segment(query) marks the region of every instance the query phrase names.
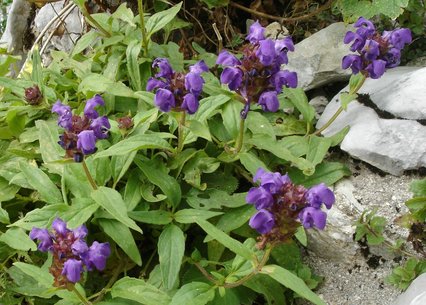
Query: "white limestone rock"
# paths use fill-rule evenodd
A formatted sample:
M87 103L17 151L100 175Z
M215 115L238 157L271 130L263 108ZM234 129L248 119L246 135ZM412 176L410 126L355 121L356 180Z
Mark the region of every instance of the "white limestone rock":
M403 294L402 293L392 305L426 305L426 272L417 277Z
M17 54L21 55L23 52L24 40L25 32L27 31L28 19L30 15L31 9L30 3L26 0L14 0L12 4L8 13L7 21L5 31L0 40L0 46L7 48L9 53Z

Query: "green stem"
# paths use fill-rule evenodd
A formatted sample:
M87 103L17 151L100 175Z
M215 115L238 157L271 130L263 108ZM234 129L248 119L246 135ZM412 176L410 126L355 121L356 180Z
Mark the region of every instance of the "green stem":
M97 22L90 14L86 9L84 6L82 7L80 7L80 9L85 18L91 22L89 23L91 23L107 37L111 37L112 35Z
M92 305L92 303L87 300L84 296L79 293L79 292L75 287L75 285L72 285L72 290L82 302L85 305Z
M114 272L112 276L105 287L99 292L89 297L88 299L96 298L93 302L93 304L100 302L103 298L105 294L109 291L112 286L116 281L126 263L124 260L120 260L120 262Z
M242 147L243 143L244 135L245 123L245 119L241 118L240 120L239 131L238 137L236 141L236 145L234 150L234 154L235 154L239 153Z
M83 168L87 177L89 181L89 182L94 190L97 190L98 188L91 174L90 173L90 172L84 159L83 160L82 162Z
M138 0L138 9L140 17L141 26L142 38L142 42L143 54L146 58L148 51L148 42L145 24L144 19L144 6L142 0Z
M182 151L184 144L184 129L186 117L186 112L182 110L181 115L178 127L178 140L177 153L179 153Z
M343 110L344 110L342 106L339 106L338 110L335 113L322 127L314 132L313 135L318 135L320 134L332 124L337 118ZM349 91L349 94L356 94L362 86L364 83L366 79L366 77L363 77L363 78L354 89Z

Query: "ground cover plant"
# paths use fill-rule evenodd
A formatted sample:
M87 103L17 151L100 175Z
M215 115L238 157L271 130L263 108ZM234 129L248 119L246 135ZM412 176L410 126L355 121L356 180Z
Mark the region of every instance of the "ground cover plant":
M240 49L210 53L194 43L197 56L189 57L180 52L180 46L167 39L172 31L186 25L177 19L182 3L145 15L143 3L139 2L139 16L123 4L112 13L90 14L82 0L78 5L93 28L78 41L71 53L52 51L53 63L43 68L39 51L35 48L18 78L0 77L0 84L3 88L0 109L0 197L0 301L5 304L174 304L292 304L296 298L304 298L315 304L326 304L312 291L321 280L302 261L298 246L307 244L305 229L324 229L326 225L326 209L331 209L335 200L331 185L350 173L344 164L324 160L330 148L339 144L347 130L325 139L314 127L315 112L302 89L297 88L297 74L284 68L288 61L287 53L295 51L292 38L267 39L259 22L252 23ZM386 70L399 65L402 48L412 40L410 29L400 29L378 32L370 20L360 17L345 38L349 50L357 52L342 58L342 67L353 70L349 92L342 95L342 105L334 118L353 100L366 78L380 78ZM412 204L416 217L424 218L423 211ZM293 114L285 113L282 108L294 107Z

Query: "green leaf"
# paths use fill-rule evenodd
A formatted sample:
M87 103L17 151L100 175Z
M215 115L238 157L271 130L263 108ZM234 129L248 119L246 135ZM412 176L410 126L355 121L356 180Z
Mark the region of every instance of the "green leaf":
M169 296L164 292L140 279L137 279L128 277L124 277L116 282L111 289L111 294L113 298L121 297L122 298L132 300L144 305L169 305L171 300Z
M253 252L238 241L232 238L228 235L222 231L218 229L213 225L205 220L201 219L197 219L196 222L203 230L213 238L222 244L227 248L233 252L247 259L247 260L251 260L255 257Z
M228 101L229 101L230 97L222 94L218 95L216 95L207 97L200 100L200 106L197 112L188 118L201 122L204 122L218 112L218 108L222 105Z
M31 77L33 81L41 87L42 87L43 81L42 66L40 54L38 47L36 47L32 52L31 56L32 62L32 68Z
M314 166L322 162L329 149L331 144L331 140L328 138L319 137L312 135L311 134L308 138L308 150L306 156L306 160L310 161Z
M185 238L183 233L181 229L175 225L170 224L165 227L160 236L158 242L158 252L161 272L163 284L166 290L170 290L174 288L178 280L179 273L185 249Z
M128 73L132 86L132 88L136 91L142 91L142 84L140 72L139 67L138 57L140 53L141 49L141 45L140 41L135 39L130 42L126 50L127 65L127 69Z
M140 233L142 233L142 231L133 220L128 217L127 212L127 208L120 194L116 191L110 188L104 187L99 187L98 189L92 192L91 196L95 201L98 204L104 208L111 216L119 221L128 227L131 228Z
M218 7L223 7L228 5L229 4L229 0L203 0L201 1L208 5L209 10L210 9Z
M177 222L185 224L194 223L199 219L203 219L204 220L223 214L222 212L216 212L203 210L191 209L183 209L176 212L173 217Z
M305 93L302 88L285 88L284 90L284 94L290 101L300 112L303 116L304 120L310 124L313 120L315 116L315 110L312 105L309 104L307 97Z
M147 149L161 149L172 150L172 148L168 142L154 133L152 134L147 134L137 135L126 139L112 146L106 150L100 152L96 154L95 158L99 158L109 156L120 155L124 155L136 150Z
M21 262L14 262L13 265L32 278L37 281L40 286L47 288L51 288L53 283L53 276L46 270L45 270L33 265Z
M53 219L57 217L59 213L66 211L70 207L65 204L53 204L51 205L47 205L40 209L35 209L27 213L24 218L20 219L10 226L15 226L20 227L26 230L30 230L34 227L43 228L47 227L49 223L53 222Z
M416 219L423 222L426 221L426 196L424 197L416 197L407 201L405 204Z
M214 189L207 189L206 191L202 192L193 188L187 195L187 201L190 206L195 209L209 210L210 209L219 209L223 206L227 207L234 208L246 205L245 197L247 193L234 193L233 195L229 195L226 191Z
M235 139L237 136L239 132L241 118L240 117L240 113L243 107L243 105L235 100L231 100L227 102L223 108L222 112L223 124L228 133L231 137Z
M0 203L14 198L16 193L17 193L20 188L19 186L13 184L9 184L9 181L1 177L0 178Z
M410 190L413 194L414 197L426 197L426 178L424 178L420 180L414 180L410 185Z
M171 206L176 207L178 206L181 200L181 191L179 183L165 172L164 164L157 162L153 160L147 160L135 159L135 162L145 175L151 183L159 187L164 193L167 197L167 199L171 205Z
M254 176L259 168L264 168L262 169L268 170L268 168L263 161L260 160L254 153L255 152L243 152L239 154L241 164Z
M312 176L306 176L301 172L295 169L289 169L288 173L295 184L301 184L306 187L310 187L317 184L324 183L327 185L331 185L333 184L345 176L351 176L351 171L344 164L337 162L323 162L316 167L315 172Z
M99 218L98 220L99 224L107 235L111 237L120 247L136 264L140 266L142 265L142 261L139 250L136 244L131 232L127 226L118 221L113 219L109 219Z
M89 73L83 78L78 88L79 91L85 94L89 92L107 92L117 96L132 97L136 97L133 91L121 82L116 82L111 80L105 76L100 74L93 73Z
M345 92L344 92L340 94L340 99L342 108L345 110L347 109L349 103L356 99L359 96L355 93L356 94L352 94Z
M136 169L133 169L128 179L125 187L124 198L127 208L128 211L131 211L135 209L141 200L142 199L140 181L138 174L140 173L139 169L134 168Z
M277 282L268 276L261 274L259 274L254 277L248 281L244 283L244 287L245 286L249 288L258 293L263 294L268 304L269 305L282 304L286 304L283 287Z
M10 224L10 221L8 212L4 209L2 208L1 203L0 201L0 223L6 224Z
M38 128L39 138L38 136L40 147L40 152L42 156L43 162L47 163L59 160L63 158L64 152L58 143L59 136L56 125L54 128L51 124L49 124L45 121L41 120L37 120L35 123L37 130ZM53 165L58 173L61 169L63 165L58 165L48 164L50 169Z
M341 11L343 15L346 22L352 22L356 21L359 17L363 16L364 18L368 19L376 15L382 14L392 19L395 19L403 13L403 8L407 7L409 3L409 0L369 0L371 1L363 0L362 1L356 0L338 0L337 4Z
M205 139L209 141L212 141L211 136L208 125L195 120L189 120L185 123L187 124L189 129L196 137L200 137ZM187 141L184 142L187 143Z
M295 234L296 239L305 247L307 247L308 242L306 232L303 226L299 226Z
M139 222L160 225L165 225L171 223L173 220L173 215L171 212L162 210L152 210L150 211L133 211L129 212L129 216L133 219Z
M200 282L191 282L193 283L186 284L179 289L173 297L170 305L205 305L214 298L215 294L215 288L210 285L206 283Z
M113 17L123 21L129 24L133 27L136 27L136 23L135 25L133 21L134 19L134 15L131 9L124 3L122 3L115 11L112 15Z
M34 251L37 249L37 245L29 238L28 234L24 232L25 231L20 228L16 227L12 227L0 236L0 241L3 242L13 249L24 251L28 251L30 250Z
M251 111L247 117L246 121L246 125L249 130L254 134L259 135L273 139L275 139L275 133L273 128L271 124L267 118L260 113L259 112Z
M148 39L156 32L160 30L170 23L180 10L180 9L182 5L182 1L169 9L159 12L151 16L146 23L146 30L148 35Z
M93 45L94 41L99 37L99 33L95 30L91 30L80 38L74 46L73 51L72 49L71 57L73 57L76 55L81 53L87 48L91 45Z
M124 155L116 155L112 156L111 160L111 164L112 174L114 181L114 185L118 185L117 184L127 171L132 163L133 163L133 160L137 153L137 151L133 151L129 153Z
M292 290L302 297L308 300L317 305L328 305L307 287L304 281L295 275L291 272L277 265L267 265L262 268L261 273L268 275L272 278L286 287Z
M60 217L65 221L66 221L69 228L75 228L85 223L96 211L100 206L94 202L92 198L88 198L74 197L72 204L64 213L60 213Z
M33 166L26 162L20 162L19 166L24 175L26 179L33 189L37 190L40 194L43 200L47 201L46 202L54 204L63 202L62 196L59 190L56 186L44 172L37 167Z

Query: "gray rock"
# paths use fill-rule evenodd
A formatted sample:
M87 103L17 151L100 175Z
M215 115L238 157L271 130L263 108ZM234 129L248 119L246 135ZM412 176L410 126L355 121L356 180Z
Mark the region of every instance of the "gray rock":
M289 64L285 66L285 69L297 72L299 81L299 86L307 90L312 89L331 82L346 80L350 77L350 70L343 70L341 67L342 57L350 53L349 46L343 43L343 39L347 31L352 30L354 28L341 22L332 24L307 38L295 45L295 52L288 52Z
M278 22L274 22L265 27L265 35L267 38L276 39L282 39L289 35L289 33L288 29L279 23Z
M424 84L426 80L426 68L415 68L402 67L389 70L382 78L376 80L368 79L360 91L362 93L369 93L371 101L380 109L387 112L388 116L395 116L394 120L381 118L375 110L356 101L351 102L348 107L322 134L327 137L335 134L347 125L351 127L349 132L341 144L341 148L352 156L362 160L388 173L395 175L401 175L404 170L416 169L426 166L426 127L415 120L426 120L426 90L424 90ZM317 129L324 125L340 106L339 95L337 95L327 106L317 124ZM344 87L343 92L349 89Z
M426 305L426 273L423 273L415 279L404 293L397 298L393 305Z
M321 95L319 95L314 97L309 101L309 104L314 107L316 113L315 114L316 119L319 119L320 115L321 114L322 114L325 108L329 101L328 100L325 96Z
M28 19L30 15L31 9L30 3L25 0L14 0L10 8L8 15L5 31L0 41L0 46L7 48L8 52L15 54L23 54L24 39L25 33L27 30Z

